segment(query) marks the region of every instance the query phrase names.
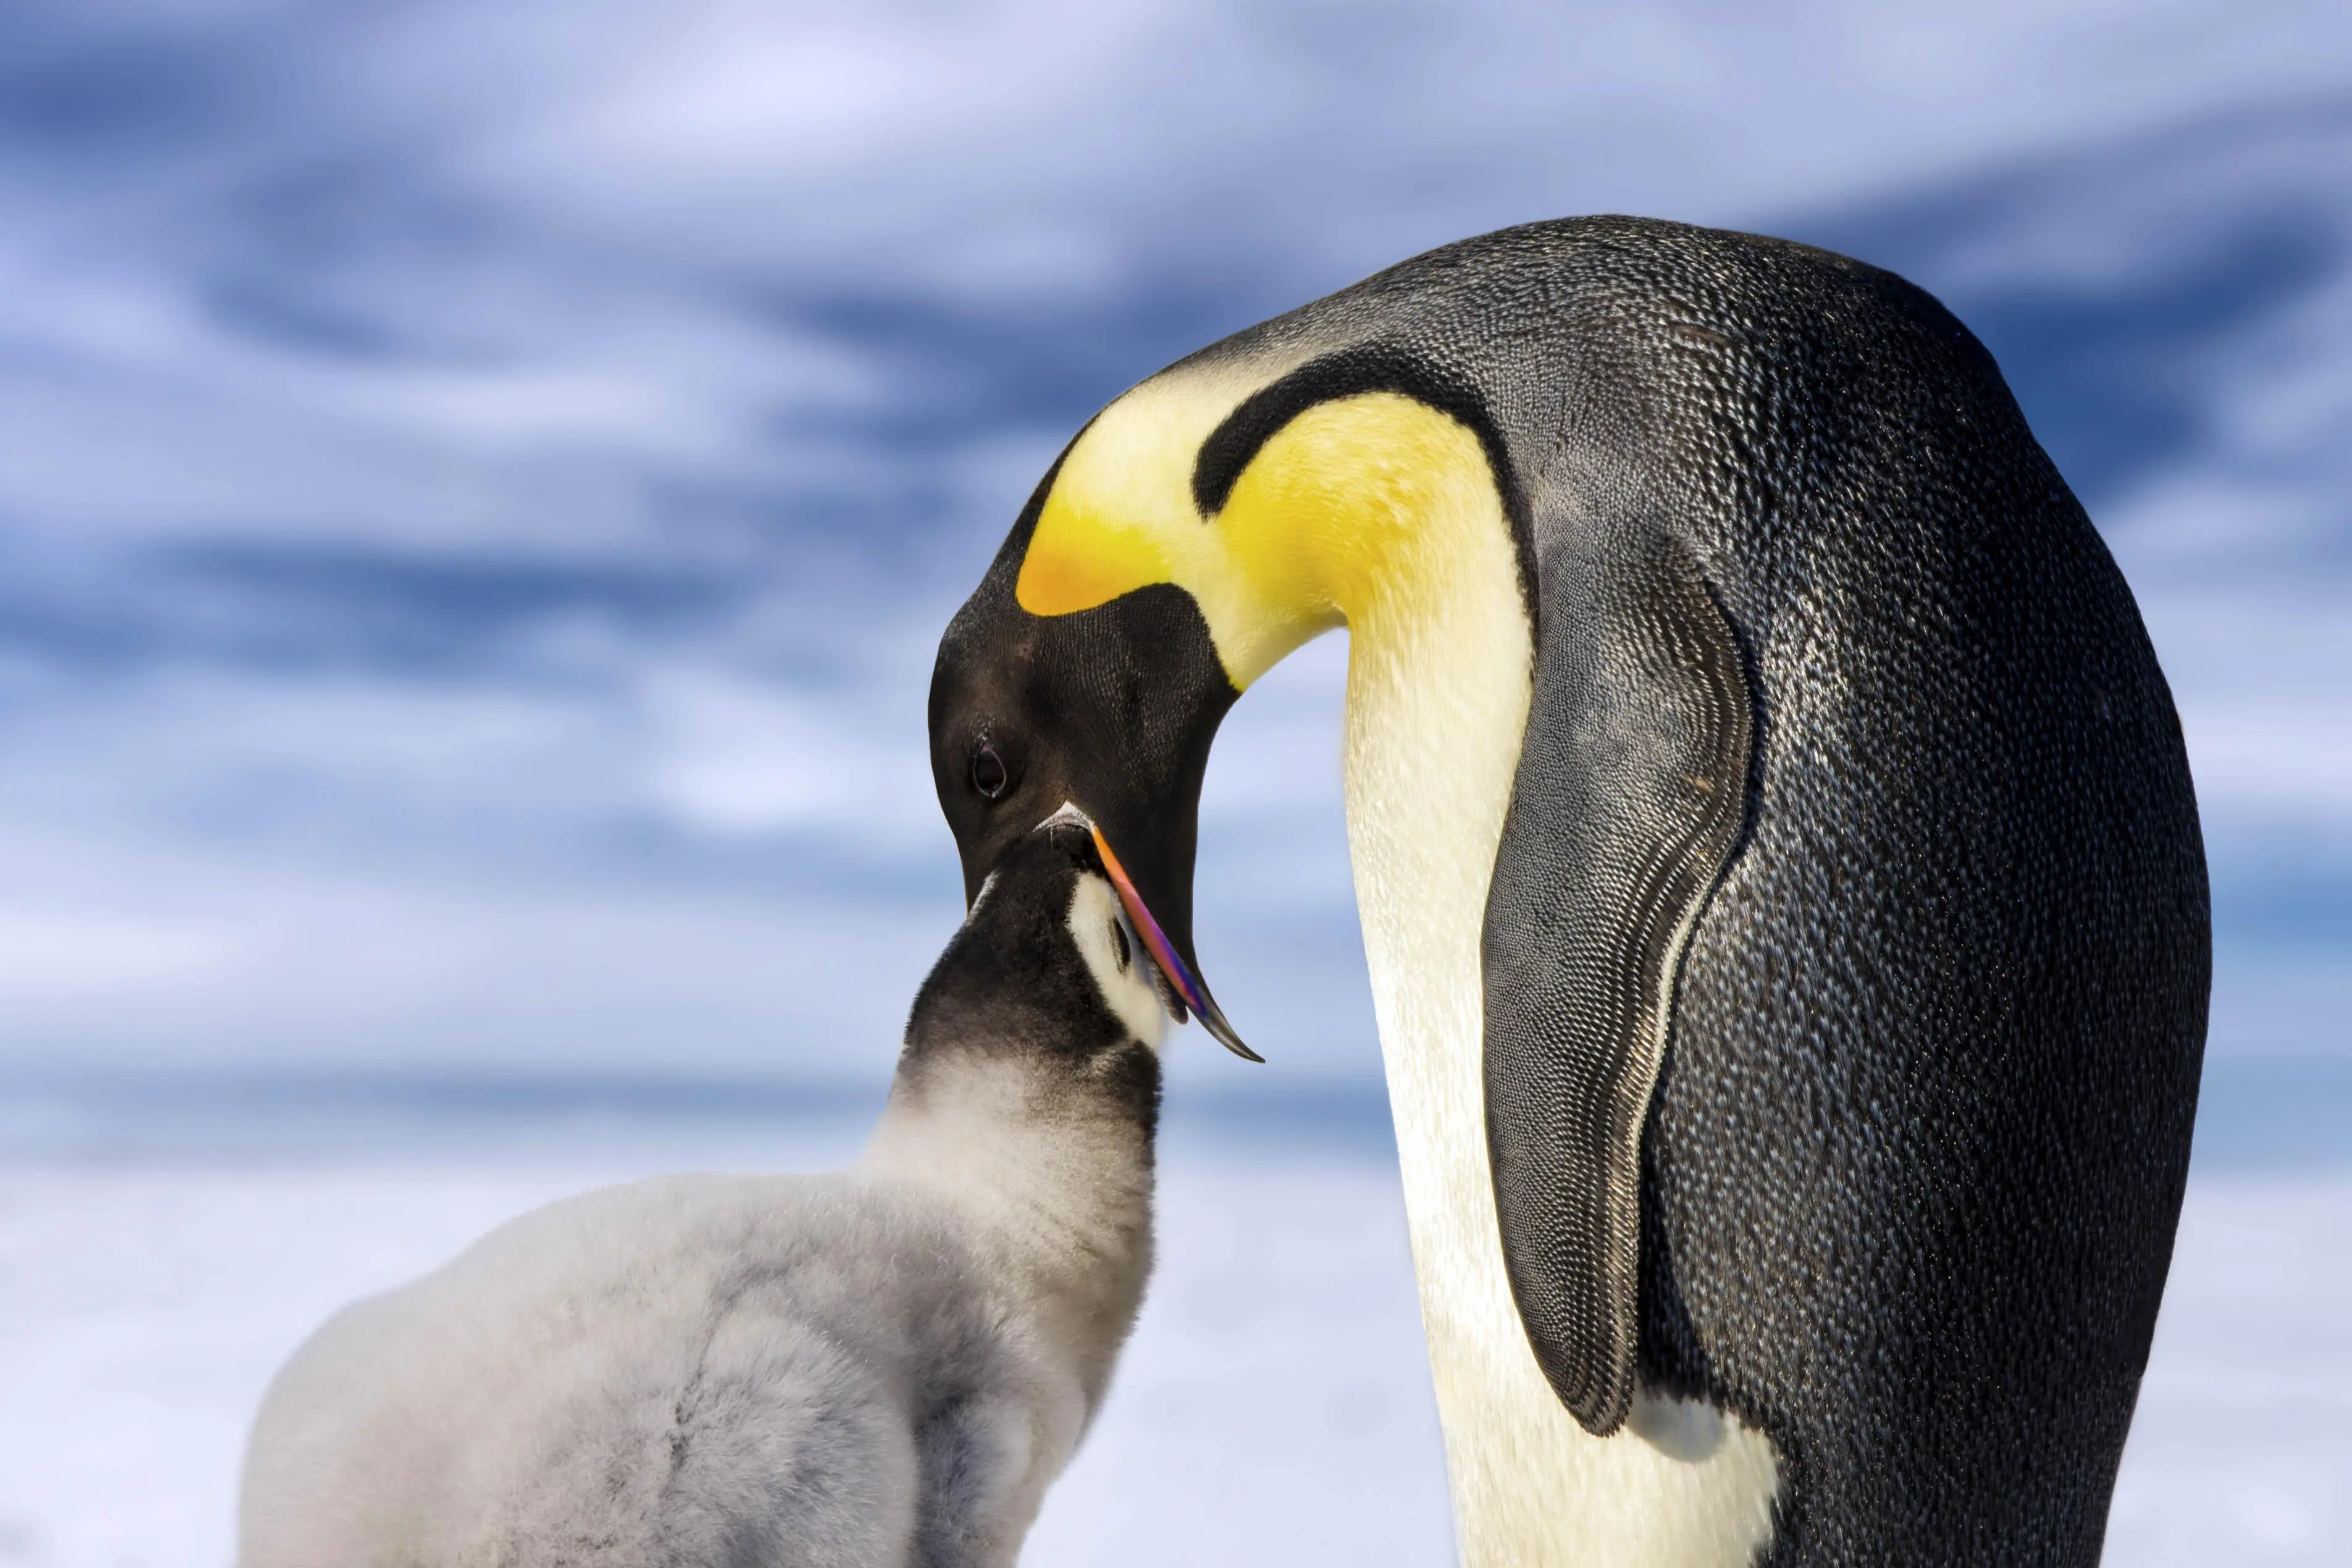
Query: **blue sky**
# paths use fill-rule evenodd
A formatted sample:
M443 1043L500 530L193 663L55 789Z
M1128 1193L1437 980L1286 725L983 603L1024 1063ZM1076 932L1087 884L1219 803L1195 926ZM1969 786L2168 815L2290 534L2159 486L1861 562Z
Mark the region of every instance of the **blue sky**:
M1939 293L1984 337L2131 577L2181 702L2215 864L2218 1054L2352 1054L2352 15L2339 2L1862 5L830 5L15 0L0 12L0 1071L169 1067L873 1077L886 1068L910 990L958 915L955 873L921 753L931 643L1055 449L1095 406L1178 353L1436 243L1543 215L1621 210L1782 233L1892 266ZM1254 691L1221 743L1205 806L1200 947L1229 1012L1293 1083L1376 1071L1337 802L1337 639Z

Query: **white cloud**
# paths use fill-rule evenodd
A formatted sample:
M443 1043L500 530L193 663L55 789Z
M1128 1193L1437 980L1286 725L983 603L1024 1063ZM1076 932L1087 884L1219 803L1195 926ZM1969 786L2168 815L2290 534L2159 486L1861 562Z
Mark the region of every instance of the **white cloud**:
M868 5L530 1L373 9L157 5L13 12L44 35L0 72L89 57L79 121L10 128L0 179L0 878L26 958L0 972L18 1049L323 1060L556 1060L810 1063L829 1030L887 1040L956 899L919 729L931 637L1090 402L1210 336L1463 233L1567 211L1624 210L1768 227L1850 221L1962 304L2062 301L2229 316L2144 366L2104 366L2183 422L2164 461L2139 463L2100 506L2179 695L2224 882L2271 874L2249 845L2352 846L2344 540L2352 536L2352 167L2344 133L2352 15L2332 0L2080 0L1927 12L1879 5ZM1261 1042L1359 1067L1368 1025L1339 814L1336 714L1346 645L1333 639L1253 692L1229 722L1205 798L1199 940L1224 1002ZM2290 247L2313 274L2252 305L2208 296L2263 283L2212 270L2243 246ZM717 586L682 610L635 606L625 590L685 567ZM263 565L233 580L190 567L232 548Z
M291 855L120 836L104 840L0 828L0 875L16 893L0 917L0 936L26 938L28 956L0 964L0 1070L144 1068L186 1061L316 1071L360 1061L440 1071L609 1071L626 1068L868 1078L887 1069L912 989L961 915L960 894L946 865L922 898L781 904L772 900L505 881L487 886L428 868L361 875Z
M891 725L866 693L820 695L706 673L673 672L649 678L638 689L655 734L646 762L646 786L654 801L695 829L730 837L822 830L851 844L860 858L937 851L940 841L926 745L913 713Z
M124 994L223 981L251 971L254 942L250 935L200 923L173 923L142 915L64 907L0 904L0 1007L23 1006L30 999L60 997L118 998Z
M2192 706L2184 716L2184 727L2203 803L2224 813L2267 810L2343 825L2352 825L2352 691L2331 702L2254 699L2229 705Z

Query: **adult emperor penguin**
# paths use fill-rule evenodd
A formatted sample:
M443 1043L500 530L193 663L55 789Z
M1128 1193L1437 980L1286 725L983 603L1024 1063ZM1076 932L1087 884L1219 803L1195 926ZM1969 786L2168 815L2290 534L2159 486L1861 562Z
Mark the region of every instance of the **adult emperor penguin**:
M1803 246L1654 222L1606 217L1524 226L1446 246L1207 348L1103 409L1054 464L941 645L929 714L937 784L973 891L1009 842L1065 798L1094 818L1172 949L1180 990L1234 1044L1200 977L1190 918L1197 797L1221 716L1269 665L1328 627L1350 630L1344 769L1350 843L1465 1564L2091 1563L2169 1264L2201 1057L2210 957L2207 887L2190 780L2170 697L2125 581L1978 342L1937 301L1893 275Z

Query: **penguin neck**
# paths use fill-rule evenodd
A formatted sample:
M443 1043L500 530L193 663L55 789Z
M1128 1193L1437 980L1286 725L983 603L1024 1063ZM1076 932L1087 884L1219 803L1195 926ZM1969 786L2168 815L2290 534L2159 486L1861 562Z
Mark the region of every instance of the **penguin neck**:
M1418 403L1367 398L1320 406L1283 433L1239 484L1225 517L1280 517L1288 536L1279 570L1258 574L1306 620L1322 604L1350 631L1343 767L1352 866L1395 1125L1421 1301L1446 1445L1464 1568L1536 1563L1702 1566L1748 1563L1768 1533L1776 1466L1769 1444L1706 1407L1638 1395L1627 1428L1606 1439L1587 1434L1553 1394L1528 1346L1503 1259L1485 1126L1483 936L1488 894L1534 694L1534 632L1510 528L1483 450L1467 429ZM1360 436L1370 413L1377 443L1347 440L1349 415ZM1261 473L1270 493L1244 494Z
M1099 1085L1076 1082L1040 1055L961 1048L903 1059L884 1112L856 1167L859 1176L902 1189L950 1210L1006 1289L1005 1305L1037 1326L1041 1343L1067 1348L1093 1406L1138 1309L1152 1262L1153 1134Z

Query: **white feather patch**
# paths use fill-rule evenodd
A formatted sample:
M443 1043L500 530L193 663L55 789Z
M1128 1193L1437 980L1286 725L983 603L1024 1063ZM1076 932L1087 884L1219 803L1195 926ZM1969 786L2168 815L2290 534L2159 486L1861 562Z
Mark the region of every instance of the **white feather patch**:
M1139 1040L1155 1051L1160 1049L1168 1019L1149 971L1150 960L1126 922L1124 913L1109 883L1097 875L1087 874L1080 877L1070 905L1068 929L1107 1005Z

